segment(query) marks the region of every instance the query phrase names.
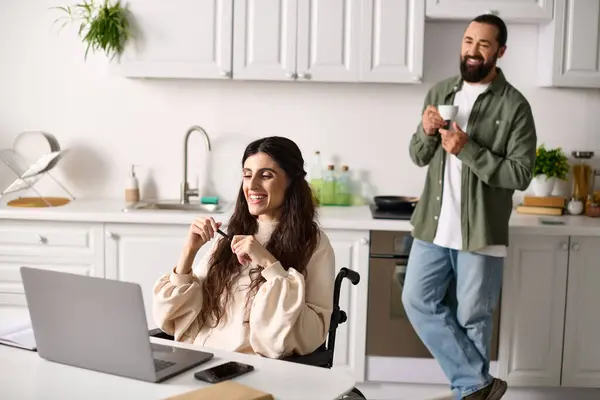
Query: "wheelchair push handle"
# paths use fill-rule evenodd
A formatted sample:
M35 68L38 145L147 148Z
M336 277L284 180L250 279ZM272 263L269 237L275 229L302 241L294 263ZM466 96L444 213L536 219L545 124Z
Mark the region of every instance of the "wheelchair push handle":
M345 267L344 267L340 269L340 274L344 277L349 279L353 285L357 285L360 281L360 275L355 271L349 269Z

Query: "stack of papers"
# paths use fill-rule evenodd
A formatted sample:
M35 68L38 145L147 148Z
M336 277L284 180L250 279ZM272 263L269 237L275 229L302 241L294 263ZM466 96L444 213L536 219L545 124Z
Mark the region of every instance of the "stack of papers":
M4 325L0 325L0 344L16 347L33 351L37 349L33 330L30 321L23 321L12 324Z

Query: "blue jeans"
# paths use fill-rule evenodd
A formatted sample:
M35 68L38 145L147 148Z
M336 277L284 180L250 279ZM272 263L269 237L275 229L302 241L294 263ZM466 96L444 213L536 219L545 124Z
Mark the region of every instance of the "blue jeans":
M492 332L492 317L499 298L502 282L504 259L468 252L453 250L415 239L411 249L403 290L402 301L408 317L417 334L438 362L449 380L451 389L458 400L490 384L493 378L489 375L490 352ZM455 284L456 289L449 284Z

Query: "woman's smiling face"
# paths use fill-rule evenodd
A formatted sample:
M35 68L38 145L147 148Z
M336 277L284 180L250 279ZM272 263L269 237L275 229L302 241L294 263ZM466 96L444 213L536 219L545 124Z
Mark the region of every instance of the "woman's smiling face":
M276 219L283 204L288 183L288 178L285 172L271 157L264 153L260 152L247 158L243 167L243 182L242 186L243 190L250 214L257 216L261 216L271 219Z

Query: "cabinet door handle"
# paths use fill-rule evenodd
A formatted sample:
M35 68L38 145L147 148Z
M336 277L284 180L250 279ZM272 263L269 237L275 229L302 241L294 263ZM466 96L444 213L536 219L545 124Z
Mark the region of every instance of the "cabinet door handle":
M566 250L564 251L568 250L568 244L566 243L562 243L561 246L562 250Z
M231 76L230 72L224 70L223 71L222 70L220 74L222 77L229 78Z
M116 239L117 237L118 236L114 233L110 231L107 231L106 233L106 237L110 239Z
M288 72L287 71L286 76L290 79L295 79L297 78L297 74L296 73Z
M46 244L48 241L48 239L43 235L39 234L38 237L40 243L42 244Z
M575 251L579 251L580 247L581 246L577 243L576 243L572 245L572 250Z
M363 238L360 238L359 242L361 245L365 245L369 243L367 242L369 242L367 238L361 237Z

